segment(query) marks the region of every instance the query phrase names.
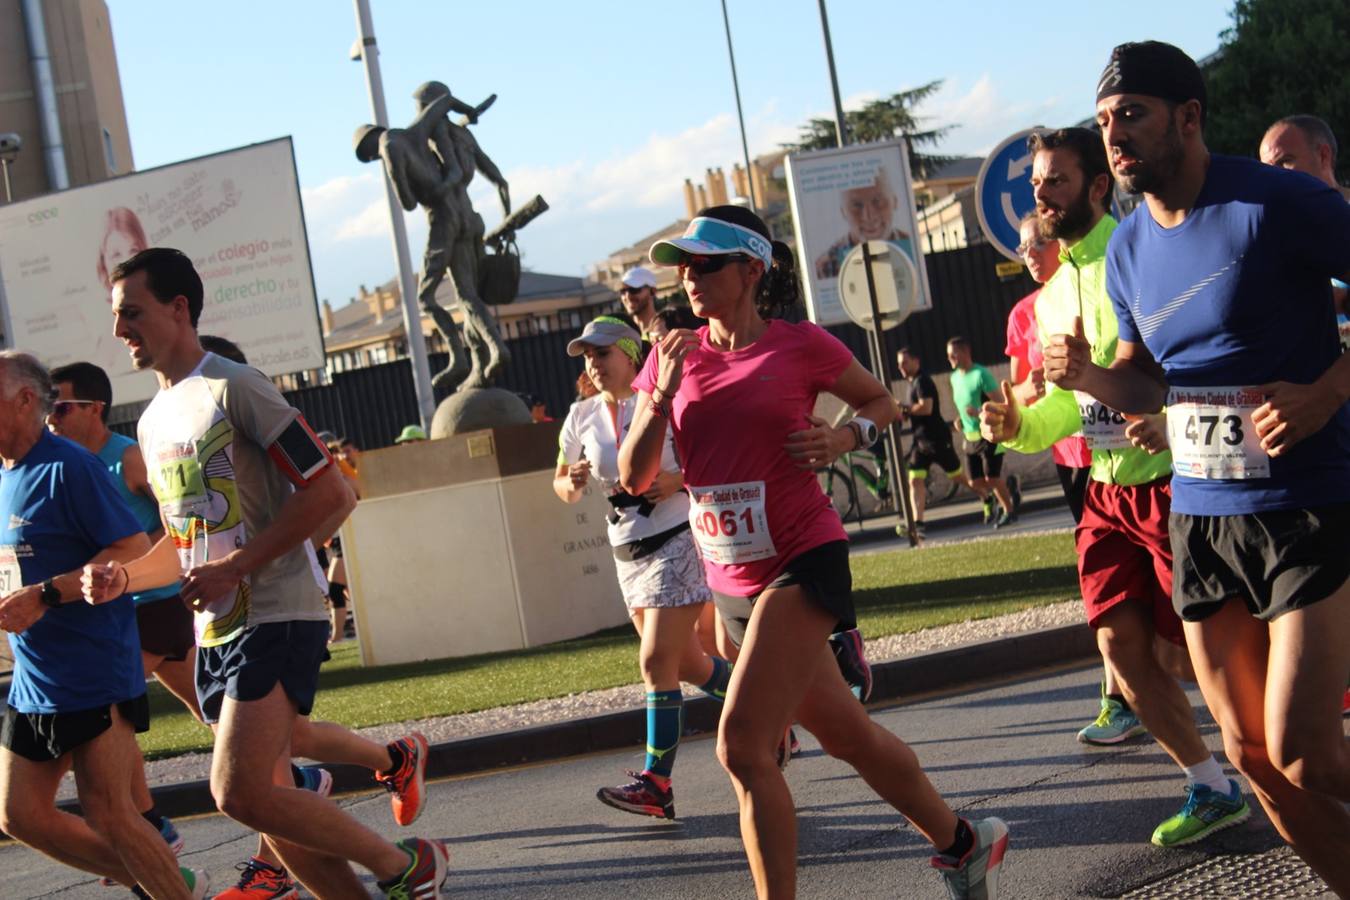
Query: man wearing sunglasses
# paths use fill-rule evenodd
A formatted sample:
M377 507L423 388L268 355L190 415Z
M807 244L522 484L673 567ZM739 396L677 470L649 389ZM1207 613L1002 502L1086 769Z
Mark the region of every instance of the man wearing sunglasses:
M105 371L92 363L78 362L52 369L51 379L59 394L46 421L51 432L79 444L99 458L109 472L119 496L153 544L163 535L158 509L137 442L110 430L106 424L112 402L111 383ZM194 680L195 645L191 613L180 601L178 582L132 595L145 677L153 675L198 717ZM155 827L176 852L184 843L169 819L158 814L145 781L143 766L135 768L132 795L143 817Z
M625 311L636 324L644 340L650 340L648 333L657 316L655 290L657 282L654 273L642 266L634 266L624 273L619 291L620 299Z

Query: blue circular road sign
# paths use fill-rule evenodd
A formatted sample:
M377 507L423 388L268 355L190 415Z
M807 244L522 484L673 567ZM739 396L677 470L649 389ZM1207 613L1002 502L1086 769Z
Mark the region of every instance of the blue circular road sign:
M976 181L976 208L982 231L993 246L1010 259L1020 261L1016 248L1020 242L1019 225L1021 218L1034 209L1035 203L1030 182L1032 158L1026 143L1028 136L1039 129L1033 128L1018 132L1002 141L984 160Z

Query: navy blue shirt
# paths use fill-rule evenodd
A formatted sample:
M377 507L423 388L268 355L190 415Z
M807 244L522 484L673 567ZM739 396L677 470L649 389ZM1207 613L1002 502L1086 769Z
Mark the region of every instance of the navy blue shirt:
M83 447L44 430L36 445L13 468L0 471L0 549L10 567L17 561L20 585L35 585L48 578L78 569L109 545L143 530L122 502L103 464ZM133 604L127 595L97 606L72 600L45 613L24 633L8 635L16 662L7 703L20 713L74 712L129 700L146 692Z
M1168 230L1159 226L1143 203L1118 226L1107 250L1107 288L1118 315L1120 340L1143 344L1161 365L1172 388L1255 386L1277 381L1311 384L1337 360L1339 352L1329 278L1350 272L1350 207L1336 190L1309 176L1239 158L1213 155L1203 188L1182 223ZM1270 462L1270 477L1239 479L1203 479L1174 475L1172 509L1191 515L1231 515L1350 502L1350 406L1343 406L1325 427Z

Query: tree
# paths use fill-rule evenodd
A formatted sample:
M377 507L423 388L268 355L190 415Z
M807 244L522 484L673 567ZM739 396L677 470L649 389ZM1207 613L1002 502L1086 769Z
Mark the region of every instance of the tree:
M923 179L937 169L953 161L955 157L919 152L918 147L934 147L956 126L951 125L934 128L924 128L925 118L917 114L917 107L940 89L943 80L935 80L923 85L893 94L889 97L868 102L861 108L844 112L849 143L866 143L904 137L908 141L911 171L916 179ZM833 119L813 118L802 127L798 142L782 145L790 151L825 149L837 146L835 123Z
M1276 120L1290 114L1309 113L1325 119L1342 144L1336 172L1342 183L1350 178L1350 152L1344 148L1350 141L1350 42L1350 4L1343 0L1236 0L1231 14L1233 26L1221 34L1222 46L1206 73L1209 106L1205 130L1206 144L1216 152L1255 157L1264 131Z

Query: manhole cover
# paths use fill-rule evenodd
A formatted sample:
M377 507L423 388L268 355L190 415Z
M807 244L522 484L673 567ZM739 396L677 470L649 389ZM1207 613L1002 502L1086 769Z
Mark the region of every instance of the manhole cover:
M1291 900L1295 898L1330 898L1334 896L1322 880L1289 848L1285 847L1261 854L1220 856L1161 880L1120 895L1131 900L1169 900L1173 898L1216 900Z

